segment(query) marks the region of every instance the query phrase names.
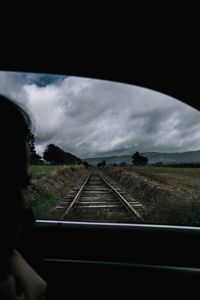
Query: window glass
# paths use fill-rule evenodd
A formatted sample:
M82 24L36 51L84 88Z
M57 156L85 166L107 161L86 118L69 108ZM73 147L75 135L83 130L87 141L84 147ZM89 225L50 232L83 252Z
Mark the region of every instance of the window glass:
M136 86L113 82L93 79L57 75L7 72L0 72L0 93L9 97L22 106L30 115L32 122L32 134L29 139L30 152L30 162L29 171L31 175L31 183L26 193L26 197L38 219L52 219L106 222L135 223L164 224L200 226L200 112L180 101L158 92Z

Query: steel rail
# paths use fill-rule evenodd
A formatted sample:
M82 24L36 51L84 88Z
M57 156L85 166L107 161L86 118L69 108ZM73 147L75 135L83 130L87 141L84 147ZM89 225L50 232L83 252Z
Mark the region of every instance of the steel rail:
M90 177L92 173L92 170L86 179L85 182L84 182L79 190L73 200L67 208L63 215L62 214L61 219L63 219L68 213L78 200L80 197L83 190L85 186L89 180Z
M133 213L143 222L144 222L144 220L142 216L132 207L129 203L115 188L104 178L100 172L98 172L101 179L105 182L107 186L109 186L111 189L118 197L127 209L128 209Z

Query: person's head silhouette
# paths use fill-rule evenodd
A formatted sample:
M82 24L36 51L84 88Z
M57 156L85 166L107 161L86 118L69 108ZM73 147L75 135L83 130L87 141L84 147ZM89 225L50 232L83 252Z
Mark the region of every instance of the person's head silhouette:
M10 255L14 246L17 232L25 209L25 201L23 195L23 189L27 187L29 178L28 173L28 149L26 140L29 132L30 121L28 116L22 108L4 96L0 96L0 171L1 175L0 184L0 234L1 243L0 252L5 251L5 256L0 256L6 258L6 254Z
M22 299L29 299L29 294L38 295L38 293L44 293L46 286L42 279L38 276L24 260L15 249L18 234L20 226L24 226L24 221L26 218L26 213L28 206L24 196L24 189L26 189L29 183L28 164L29 156L29 152L27 140L30 132L30 120L26 112L18 105L4 96L0 95L0 182L0 299L10 299L2 296L2 294L8 295L10 288L15 293L16 277L22 284L23 288L22 293L28 297ZM28 282L32 282L31 288ZM11 299L15 299L13 295ZM37 297L32 299L38 299Z

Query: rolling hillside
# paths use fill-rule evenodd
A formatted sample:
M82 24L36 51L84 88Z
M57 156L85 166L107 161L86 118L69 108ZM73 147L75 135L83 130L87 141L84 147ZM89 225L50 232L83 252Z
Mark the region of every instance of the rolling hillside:
M178 153L165 153L153 152L141 153L142 155L147 157L149 161L149 163L153 163L162 162L163 164L167 164L188 163L200 163L200 150L196 151L194 151ZM89 164L93 165L97 165L97 163L102 161L105 160L107 165L108 164L119 164L123 162L128 163L126 164L131 164L131 155L128 155L124 156L119 156L103 157L87 158L83 159L86 160Z

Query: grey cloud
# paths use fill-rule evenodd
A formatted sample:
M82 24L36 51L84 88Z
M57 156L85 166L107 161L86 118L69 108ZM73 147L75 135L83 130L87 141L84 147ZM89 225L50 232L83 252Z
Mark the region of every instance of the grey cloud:
M0 72L0 93L6 94L24 105L32 116L35 127L36 142L37 150L41 153L46 145L50 143L54 143L65 150L73 153L81 157L87 157L103 155L114 155L129 154L136 150L141 152L158 151L166 152L194 150L200 149L200 125L199 112L175 99L159 93L146 89L119 83L108 82L83 78L56 76L52 78L44 75Z

